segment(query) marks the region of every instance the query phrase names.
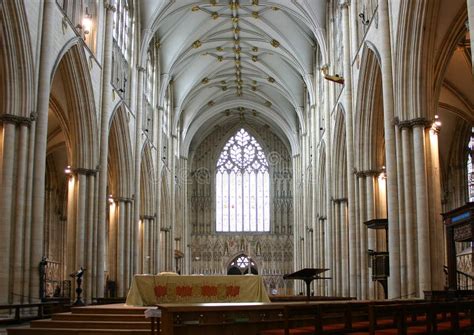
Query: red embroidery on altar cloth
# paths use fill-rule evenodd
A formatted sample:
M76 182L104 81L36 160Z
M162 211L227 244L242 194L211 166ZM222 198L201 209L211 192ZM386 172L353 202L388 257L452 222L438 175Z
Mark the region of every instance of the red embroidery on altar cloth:
M240 291L240 286L226 286L226 296L231 297L235 297L239 295Z
M217 286L213 286L205 285L201 287L201 295L207 297L213 296L217 296L218 290Z
M179 296L184 297L188 297L192 296L192 286L177 286L176 289L176 295Z
M156 298L157 297L163 297L167 295L167 287L165 286L161 286L159 285L154 288Z

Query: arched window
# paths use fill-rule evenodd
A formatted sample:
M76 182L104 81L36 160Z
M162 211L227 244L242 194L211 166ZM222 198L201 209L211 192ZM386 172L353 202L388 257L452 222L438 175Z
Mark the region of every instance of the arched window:
M216 168L216 232L270 232L270 219L269 196L270 179L268 169L268 163L261 147L255 138L250 135L244 129L240 129L237 133L228 140L221 153Z
M239 275L248 274L249 272L249 267L250 269L250 273L254 274L258 274L258 270L256 266L255 262L245 255L243 254L237 256L230 264L227 271L228 276L229 275Z
M468 194L469 202L473 202L474 200L474 127L473 127L469 143L468 156L467 164L468 184Z

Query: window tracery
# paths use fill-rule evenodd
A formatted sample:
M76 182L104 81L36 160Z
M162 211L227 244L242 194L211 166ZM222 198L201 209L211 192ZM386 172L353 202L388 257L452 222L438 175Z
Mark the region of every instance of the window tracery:
M131 8L131 4L129 0L116 0L115 3L116 10L113 17L113 39L112 62L112 84L123 99L128 101L130 97L129 82L130 64L129 60L130 56L130 43L132 31L131 26L131 19L132 15Z
M270 232L270 208L269 204L270 192L270 180L267 161L264 153L257 140L242 128L228 140L221 153L216 168L216 232Z

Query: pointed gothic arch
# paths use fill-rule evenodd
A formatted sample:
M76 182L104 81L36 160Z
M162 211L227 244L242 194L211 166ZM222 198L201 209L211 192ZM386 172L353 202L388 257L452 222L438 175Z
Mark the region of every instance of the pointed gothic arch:
M25 9L24 2L5 1L0 2L0 110L0 114L9 114L29 118L33 110L35 96L34 91L34 82L33 56L31 46L30 36ZM16 66L17 63L22 64L22 66Z

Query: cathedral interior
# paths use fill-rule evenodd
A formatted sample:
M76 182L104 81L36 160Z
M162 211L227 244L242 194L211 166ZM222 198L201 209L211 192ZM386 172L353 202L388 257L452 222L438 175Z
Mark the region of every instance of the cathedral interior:
M314 281L310 289L315 296L352 297L363 300L417 298L424 292L447 289L447 266L454 258L456 271L464 275L466 290L474 285L472 231L454 230L456 241L449 243L444 214L474 202L474 88L471 40L474 33L474 0L40 0L0 0L0 305L36 302L47 297L73 297L76 283L69 275L84 267L83 295L86 302L105 297L125 298L135 274L174 272L184 275L260 274L269 293L293 295L305 291L304 283L284 281L283 275L305 268L325 268L327 280ZM447 250L454 247L453 259Z

